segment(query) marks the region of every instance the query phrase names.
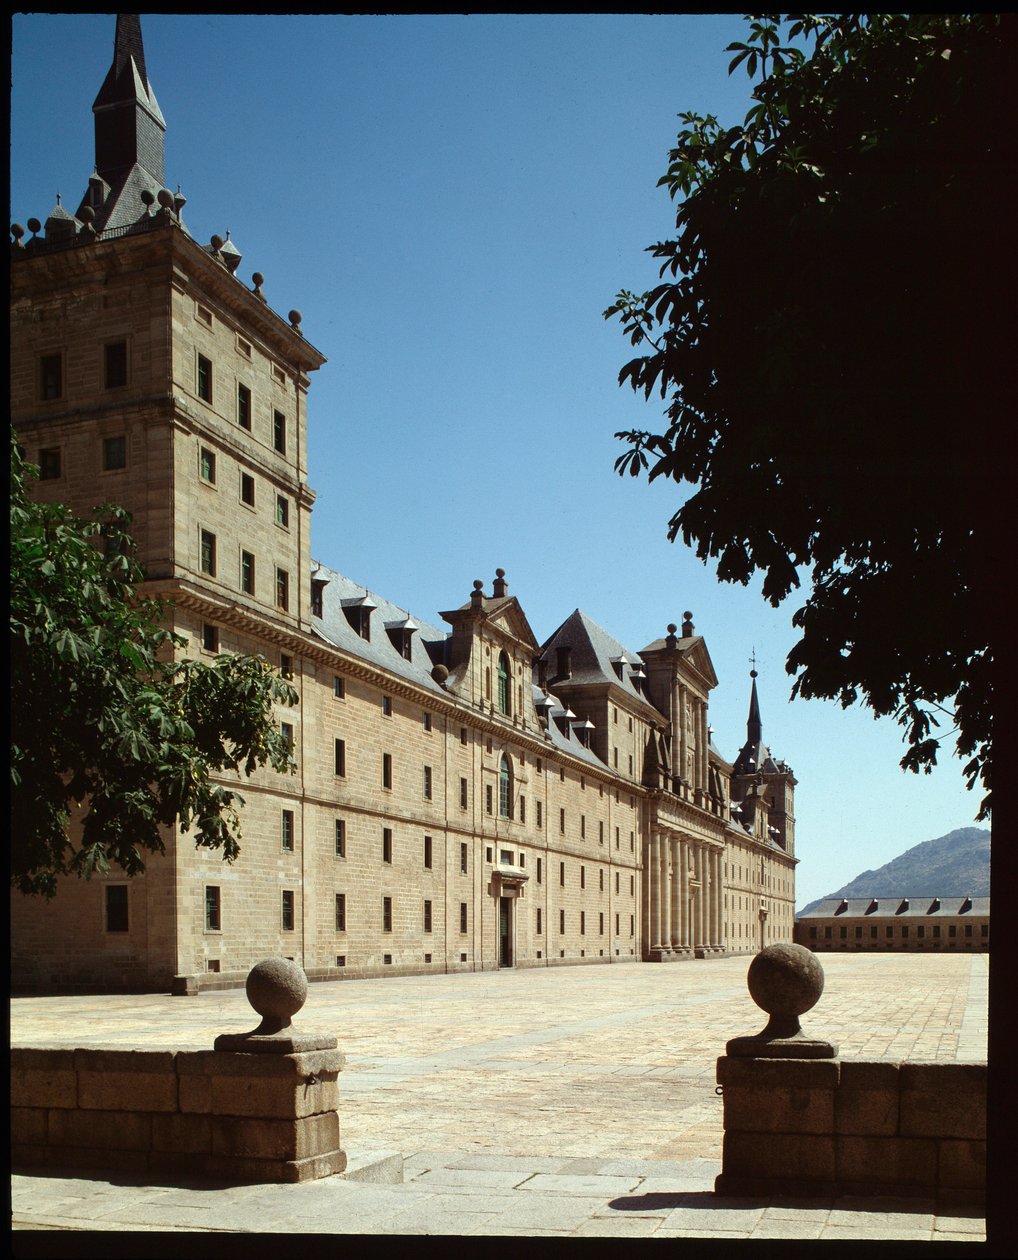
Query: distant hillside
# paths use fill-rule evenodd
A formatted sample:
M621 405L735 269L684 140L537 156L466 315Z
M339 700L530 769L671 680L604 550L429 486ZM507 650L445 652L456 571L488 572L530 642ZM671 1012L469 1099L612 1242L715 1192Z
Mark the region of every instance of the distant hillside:
M990 834L988 830L971 827L955 830L945 836L918 844L877 870L867 870L839 889L811 903L797 913L803 914L831 897L847 898L900 896L915 897L988 896L990 892Z

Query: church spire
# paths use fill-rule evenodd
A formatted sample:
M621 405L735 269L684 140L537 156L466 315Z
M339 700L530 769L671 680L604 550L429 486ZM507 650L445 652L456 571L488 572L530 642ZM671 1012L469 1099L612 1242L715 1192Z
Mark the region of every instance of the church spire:
M139 14L117 14L113 61L92 107L95 118L95 165L97 174L114 189L123 182L134 166L141 167L160 188L164 181L164 142L165 122L148 80Z
M756 684L757 672L754 668L750 674L752 681L750 705L747 723L747 744L758 745L762 739L762 725Z

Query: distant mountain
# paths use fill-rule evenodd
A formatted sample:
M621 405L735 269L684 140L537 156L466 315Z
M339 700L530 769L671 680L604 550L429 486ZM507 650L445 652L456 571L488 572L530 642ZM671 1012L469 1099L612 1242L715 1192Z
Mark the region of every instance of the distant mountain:
M944 836L917 845L876 870L867 870L839 889L810 903L797 913L802 915L829 898L891 897L921 897L986 896L990 895L990 831L971 827L956 830Z

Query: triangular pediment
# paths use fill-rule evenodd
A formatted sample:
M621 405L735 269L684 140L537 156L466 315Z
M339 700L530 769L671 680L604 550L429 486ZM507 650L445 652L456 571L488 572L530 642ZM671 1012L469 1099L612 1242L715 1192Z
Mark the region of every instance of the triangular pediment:
M532 629L515 596L509 596L497 601L487 600L488 625L502 632L525 645L528 650L535 654L540 648Z
M692 670L708 689L712 689L718 685L718 679L705 643L703 639L698 637L691 644L683 653L683 665Z

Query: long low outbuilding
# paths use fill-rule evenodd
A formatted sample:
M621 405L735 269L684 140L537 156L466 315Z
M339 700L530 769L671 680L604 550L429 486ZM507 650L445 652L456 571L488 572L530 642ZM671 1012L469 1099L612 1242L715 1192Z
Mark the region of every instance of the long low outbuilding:
M813 950L988 950L989 943L990 897L899 896L825 899L796 917L795 942Z

